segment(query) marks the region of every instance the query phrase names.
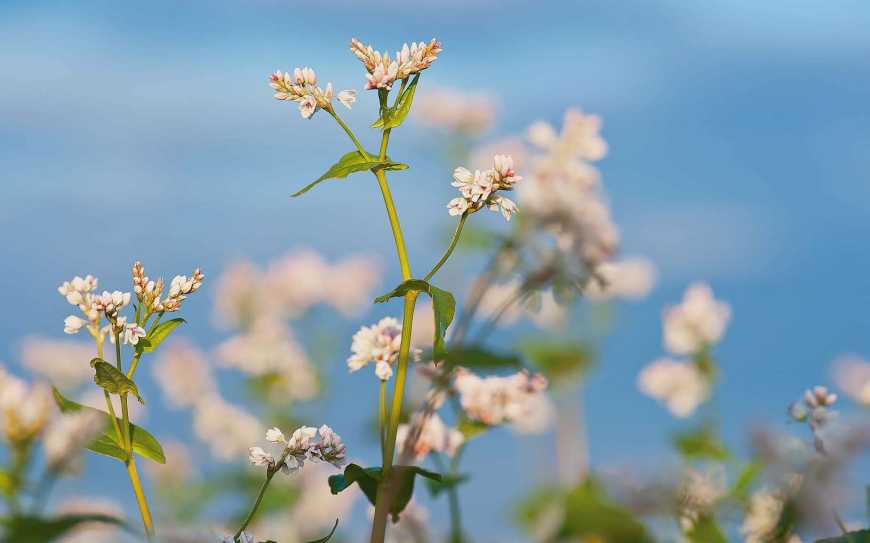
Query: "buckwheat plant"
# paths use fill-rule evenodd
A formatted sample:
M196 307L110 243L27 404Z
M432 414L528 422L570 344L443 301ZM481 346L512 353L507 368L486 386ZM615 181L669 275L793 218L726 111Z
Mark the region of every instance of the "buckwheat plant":
M154 280L145 275L144 265L137 261L132 268L132 291L98 291L98 281L94 276L76 277L60 286L58 291L77 311L64 319L64 332L71 335L86 332L94 341L94 355L90 361L94 383L102 390L106 412L84 406L65 397L57 388L53 389L54 398L61 411L69 416L58 424L77 430L66 437L45 441L49 463L62 461L60 451L69 449L69 440L77 439L91 451L116 459L124 464L133 490L146 535L151 540L155 533L152 516L135 461L137 455L159 463L166 462L161 444L147 431L132 423L129 402L131 396L139 402L144 402L134 379L141 360L159 348L163 342L184 320L179 317L163 319L178 313L187 299L201 287L205 276L198 267L190 276L177 275L167 285L162 278ZM99 421L99 433L94 437L87 430L95 416ZM115 395L120 405L120 414L116 411Z

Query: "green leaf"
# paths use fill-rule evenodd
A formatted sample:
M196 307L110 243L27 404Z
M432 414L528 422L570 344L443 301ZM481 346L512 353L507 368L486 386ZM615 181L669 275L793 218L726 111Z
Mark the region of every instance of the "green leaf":
M385 130L397 127L401 125L409 114L411 108L420 74L418 73L413 78L400 97L395 107L390 109L382 120L382 124Z
M858 531L849 532L840 536L836 537L817 540L816 543L870 543L870 530L867 529Z
M455 301L453 296L450 292L437 288L425 281L417 279L409 279L402 283L392 291L375 299L375 303L383 303L394 297L400 297L412 291L425 292L432 298L435 324L435 333L433 345L433 354L436 360L441 359L447 355L444 337L447 329L452 322L455 314Z
M565 517L562 526L557 535L557 540L595 536L609 543L653 543L652 538L643 524L628 510L622 506L611 501L597 483L590 479L575 487L565 498Z
M727 543L727 539L713 516L709 515L700 515L694 522L691 529L686 532L686 536L691 543Z
M122 445L118 440L109 414L103 411L82 405L64 397L57 388L53 388L53 393L56 402L62 413L71 413L81 411L95 412L105 416L105 422L103 431L87 448L91 451L123 461L127 461L127 455ZM142 428L134 424L130 423L129 427L134 453L162 464L166 462L164 453L160 444L152 435ZM124 423L116 418L120 427Z
M0 542L5 543L47 543L56 539L83 523L102 523L123 526L122 521L115 517L99 514L69 514L48 518L29 516L16 516L0 521L5 529Z
M365 157L358 151L351 151L342 156L338 162L334 164L321 176L313 182L307 185L292 195L292 197L297 197L305 193L324 180L344 178L352 173L378 169L391 170L403 170L410 167L406 164L394 162L388 158L382 161L378 159L376 154L368 153Z
M131 393L135 396L140 403L145 404L139 393L136 384L114 366L99 358L93 358L90 364L95 370L94 382L111 394L124 395Z
M705 426L700 428L681 433L675 436L673 441L676 448L686 459L708 459L720 461L724 461L730 458L730 454L727 448L711 428Z
M761 474L763 467L760 463L754 462L749 462L743 468L729 491L730 495L739 501L743 502L747 500L749 496L749 491L751 486L757 477Z
M146 340L141 349L144 352L151 353L181 324L187 322L182 318L176 318L160 323L157 327L150 331L144 339ZM142 342L141 338L137 347L137 349Z
M336 530L339 523L339 519L336 519L331 531L330 531L328 535L322 538L308 542L309 543L325 543L332 538Z
M355 464L349 464L345 469L343 474L330 476L328 481L332 494L337 494L356 483L366 496L371 504L375 505L377 500L378 486L382 479L382 467L372 468L363 468ZM390 477L395 490L390 507L390 513L396 521L399 514L408 504L413 494L414 480L417 475L439 482L443 479L441 475L416 466L393 466Z
M514 355L497 353L481 347L470 346L468 347L453 347L441 357L442 361L450 367L461 366L479 371L496 370L507 368L516 369L521 368L522 364L519 358Z
M482 422L476 421L463 416L458 422L457 429L464 437L467 440L484 432L490 428L490 426Z
M426 479L426 483L431 496L436 497L450 488L455 487L469 480L470 476L466 474L457 474L455 475L447 475L443 476L442 480L438 481L430 479Z
M585 344L572 342L556 343L550 341L532 340L524 343L521 347L523 353L535 367L539 371L552 381L566 381L581 377L593 365L594 355Z

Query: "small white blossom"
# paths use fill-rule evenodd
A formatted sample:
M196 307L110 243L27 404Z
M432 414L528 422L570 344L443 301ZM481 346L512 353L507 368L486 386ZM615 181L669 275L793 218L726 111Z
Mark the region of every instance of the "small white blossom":
M708 399L710 391L709 382L695 365L687 362L680 362L667 358L663 358L653 362L642 370L638 377L638 387L644 393L656 399L664 402L671 413L678 417L686 417L692 414L699 405Z
M630 258L616 262L604 262L595 268L595 276L587 284L583 294L594 300L607 300L618 298L629 300L638 300L645 297L652 289L656 281L656 270L654 265L645 258Z
M473 172L463 167L457 167L453 173L454 181L450 184L459 190L462 198L455 198L448 203L448 213L455 216L465 213L472 213L484 207L494 211L500 211L506 220L510 220L511 216L519 209L515 203L501 194L497 194L498 191L509 191L513 189L515 183L522 179L513 171L513 159L507 155L496 155L493 159L493 168L482 171L477 169Z
M391 58L388 52L381 53L353 38L350 45L351 50L363 64L367 72L365 90L378 89L390 90L395 81L403 79L428 68L442 50L440 43L434 39L427 44L423 42L406 44Z
M249 460L251 464L259 466L271 467L275 464L275 460L274 456L266 452L260 447L251 447L249 450Z
M451 457L455 455L458 449L464 442L464 435L454 428L448 428L435 412L427 416L418 412L413 415L409 424L401 424L398 428L396 446L397 450L402 451L405 447L408 436L419 431L419 436L413 446L413 450L408 451L417 462L433 451L444 453Z
M80 318L73 315L65 317L64 324L64 332L67 334L75 334L79 332L82 327L86 324L86 321Z
M303 118L308 119L312 117L315 112L317 108L317 103L315 98L311 95L306 95L299 103L299 109L300 113Z
M276 91L274 98L280 100L287 100L297 102L301 116L308 119L320 108L331 110L332 106L333 90L332 83L328 83L324 89L317 86L317 76L313 69L308 67L300 68L296 67L292 76L286 72L277 71L270 76L270 86Z
M286 439L283 433L276 426L266 431L266 440L272 443L286 443Z
M134 346L138 344L140 338L144 338L146 335L146 330L134 322L132 323L128 323L123 326L122 340L124 344L128 344Z
M357 91L350 89L348 90L343 90L338 93L337 98L340 103L349 109L351 109L356 100L357 96Z
M731 316L731 311L728 304L716 300L710 287L703 283L695 283L688 287L680 304L665 309L663 317L664 325L664 342L667 349L671 352L677 354L694 354L720 340L724 333Z
M856 355L847 355L837 360L834 364L834 379L841 390L849 397L853 400L865 406L870 407L870 362Z
M370 362L376 362L376 373L381 380L389 379L392 373L391 365L398 359L401 341L401 334L402 326L395 318L386 317L374 325L362 328L353 336L351 348L353 355L347 359L348 366L351 372L359 370Z
M545 414L551 413L548 402L540 402L547 385L547 380L539 374L530 374L524 370L509 376L495 376L482 378L464 368L457 368L453 385L454 390L459 394L461 407L468 417L488 425L496 425L504 423L512 423L521 425L516 429L526 432L534 432L543 431L550 422L549 416L540 416L542 408ZM523 425L526 419L538 421L537 425Z

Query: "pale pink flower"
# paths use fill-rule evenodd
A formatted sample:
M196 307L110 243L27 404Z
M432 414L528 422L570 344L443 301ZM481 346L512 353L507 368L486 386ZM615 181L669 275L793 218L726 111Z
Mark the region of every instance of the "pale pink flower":
M666 308L663 315L664 327L664 344L669 351L676 354L693 354L718 342L724 334L732 313L728 304L716 300L710 287L703 283L694 283L688 287L680 304Z
M380 379L385 380L389 378L392 373L390 365L396 362L398 358L401 340L401 324L395 318L387 317L372 326L364 326L353 336L351 348L353 354L347 360L348 366L351 372L357 371L370 362L376 362L376 371Z
M682 418L690 416L698 406L708 399L710 394L710 388L709 381L694 364L676 361L668 358L662 358L655 361L643 369L639 375L637 381L639 389L644 393L660 401L664 402L669 411L674 415Z
M526 418L537 413L542 407L537 396L544 393L547 386L546 378L538 374L530 374L524 370L509 376L495 376L483 378L463 368L457 368L453 387L460 397L460 403L464 412L468 417L488 425L496 425L504 423L520 423ZM538 431L544 428L535 428L531 431Z
M51 388L45 383L39 382L30 384L7 372L4 367L0 364L0 429L9 442L22 442L30 440L39 434L49 422L54 406Z
M425 124L452 132L473 136L481 134L489 129L493 124L496 112L496 107L491 97L486 94L468 94L458 90L448 89L437 89L421 95L415 99L414 108L417 115Z
M616 298L632 300L638 300L644 298L652 289L656 280L656 270L654 265L648 260L644 258L631 258L619 261L605 262L595 268L595 277L591 278L584 291L585 295L594 300L606 300Z
M181 340L173 340L161 349L153 368L152 374L171 408L193 407L200 398L212 397L217 392L217 385L205 354L189 341Z
M847 355L838 359L834 364L834 377L835 381L841 390L849 397L853 400L867 407L870 407L870 362L859 356L855 355Z
M260 423L254 416L241 408L228 403L215 394L201 399L195 404L193 428L195 433L199 439L208 444L213 457L221 461L232 461L248 450L249 444L257 440L263 433Z
M451 457L455 455L458 449L464 442L464 435L454 428L447 427L436 413L432 413L425 418L418 438L414 444L414 450L410 451L417 462L421 461L432 451L443 453ZM418 412L413 415L409 424L402 424L398 427L396 449L402 452L411 428L416 428L425 414Z
M86 342L57 340L41 337L28 337L22 341L20 349L20 358L23 365L33 372L64 388L73 388L86 381L92 379L94 373L89 364L90 360L96 356L96 349L93 342Z

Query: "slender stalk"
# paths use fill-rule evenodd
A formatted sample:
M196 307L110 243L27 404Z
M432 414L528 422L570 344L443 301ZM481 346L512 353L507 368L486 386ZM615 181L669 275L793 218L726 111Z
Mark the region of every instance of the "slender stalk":
M450 243L447 249L441 258L429 273L427 273L423 280L426 281L430 280L448 260L456 246L460 238L463 227L468 216L468 212L464 212L461 216Z
M118 419L115 412L113 403L110 395L108 391L104 390L104 395L106 402L107 406L117 438L119 442L123 447L125 442L124 435L118 422Z
M277 470L268 469L266 478L260 489L256 499L250 511L240 527L233 537L233 541L238 541L241 535L253 519L258 509L266 491L273 477Z
M357 149L363 156L368 157L368 152L366 151L353 132L348 126L341 118L334 109L330 107L326 110L336 121L346 133L352 141Z
M135 457L131 454L129 459L126 464L128 474L135 496L142 520L144 529L149 542L153 541L155 533L152 518L137 470L135 461Z
M382 455L385 453L384 443L386 438L386 425L387 421L386 402L386 381L381 381L379 395L379 436ZM384 458L382 464L386 464L385 457Z
M393 387L393 396L389 414L389 425L383 448L382 478L378 489L370 543L384 543L385 538L387 518L393 493L390 475L395 451L396 438L407 376L408 363L413 316L417 293L412 291L405 295L404 300L402 332L398 364ZM380 169L373 171L381 191L393 235L403 280L411 279L411 271L404 239L394 203L384 171ZM379 160L385 160L391 129L383 129L379 154ZM399 95L407 83L403 79Z

